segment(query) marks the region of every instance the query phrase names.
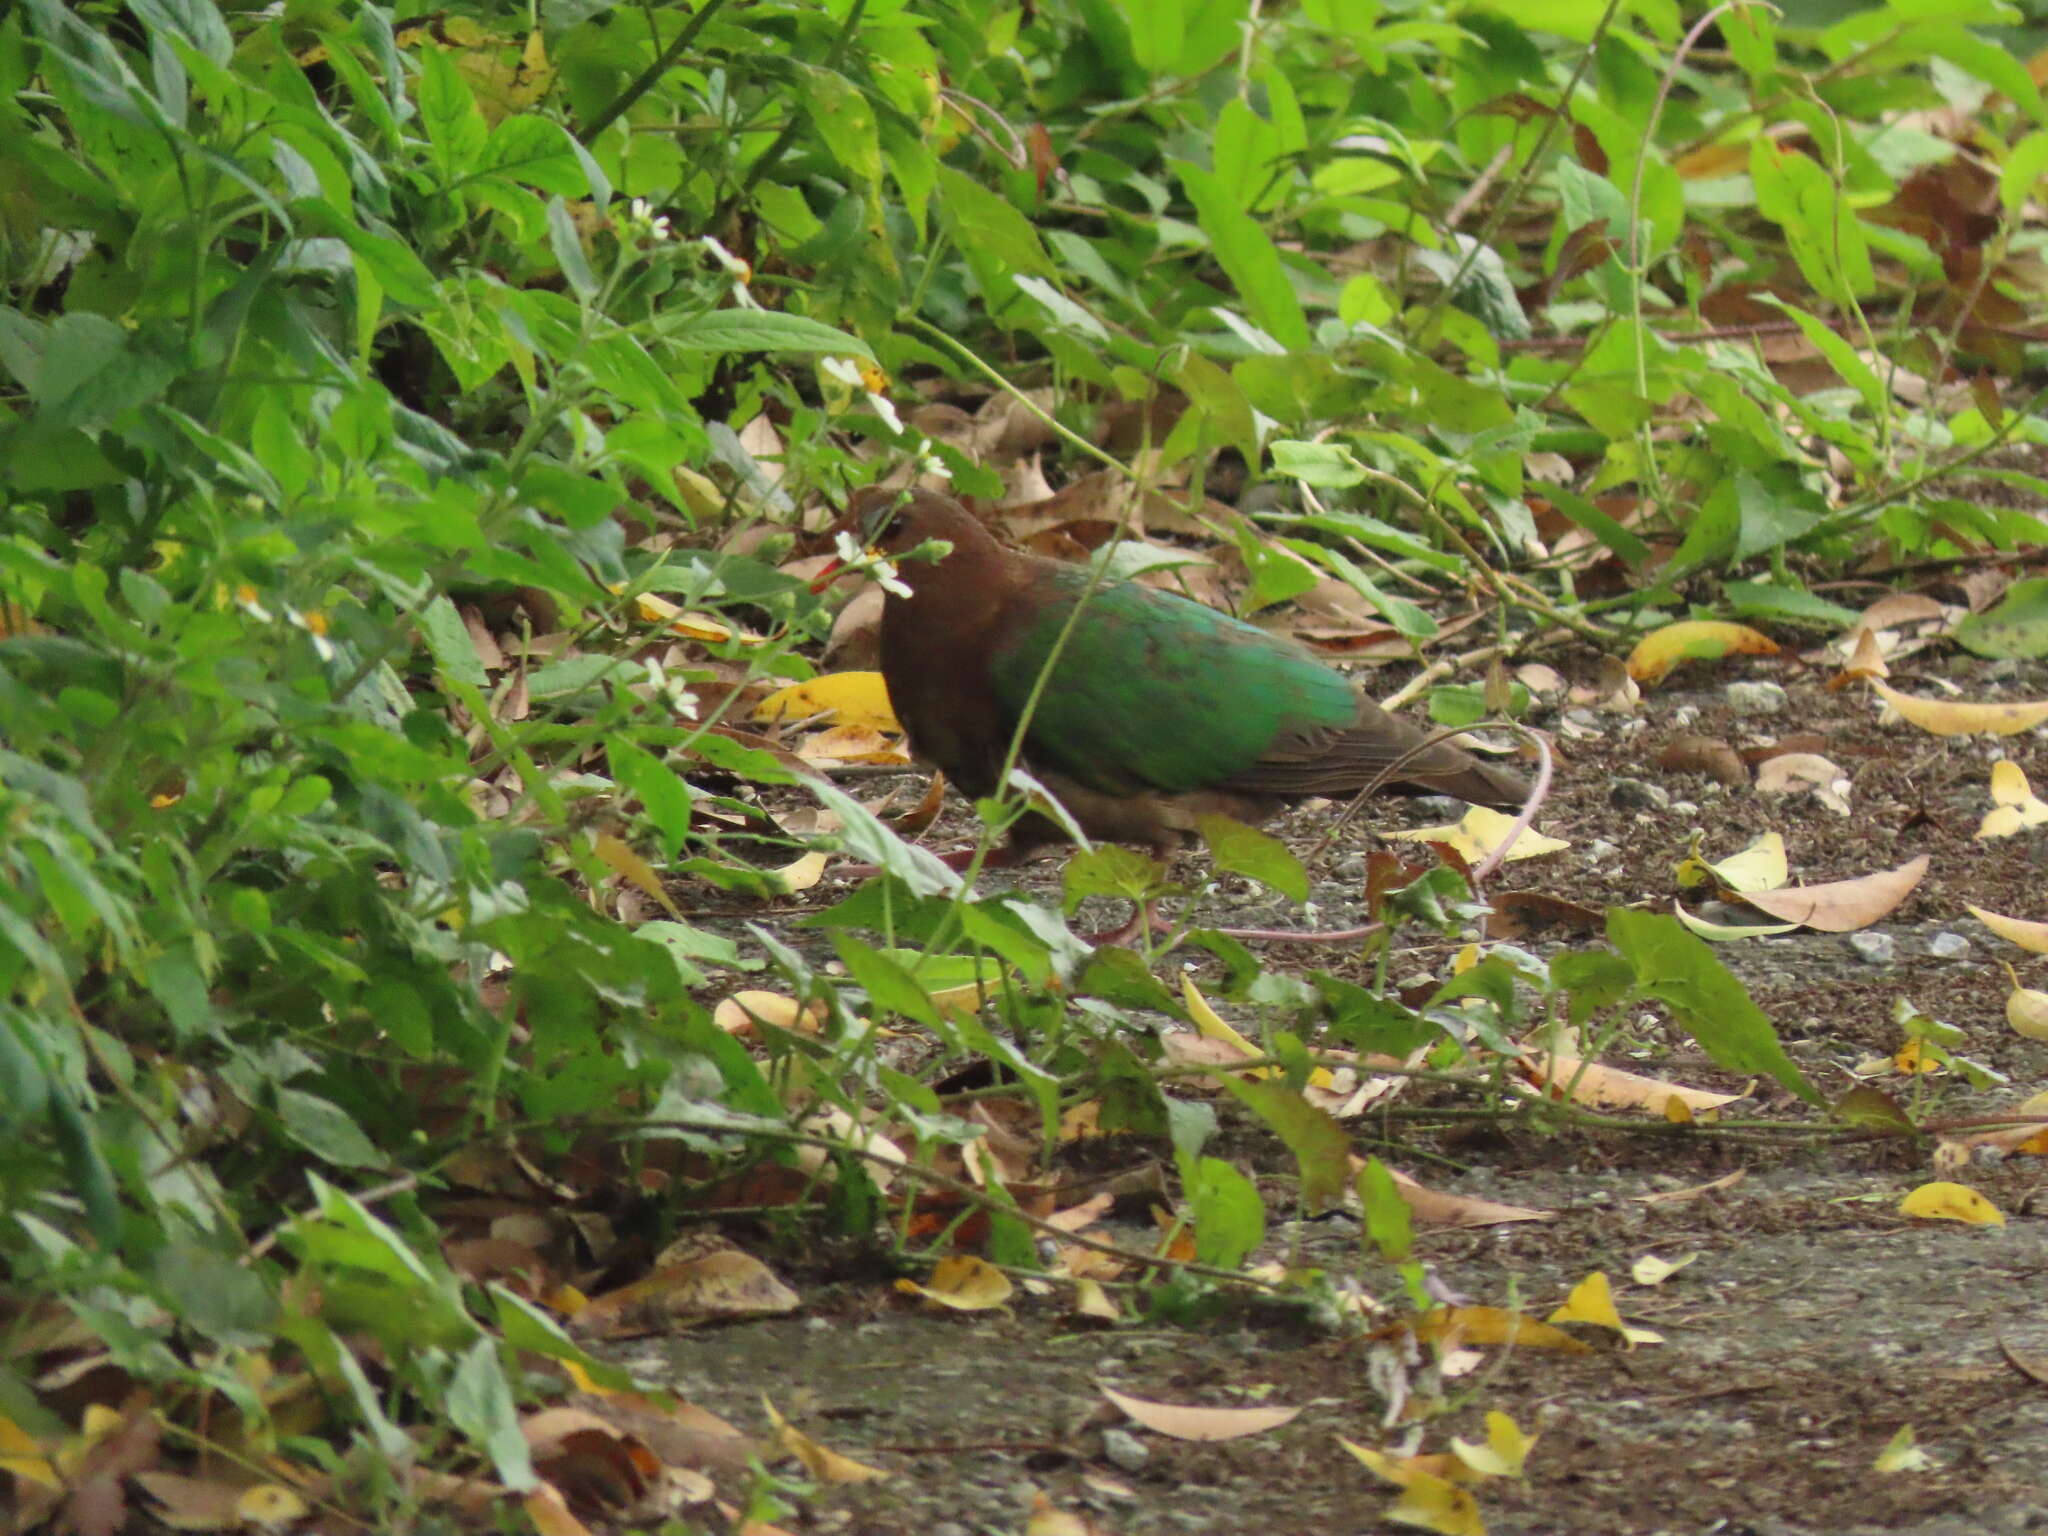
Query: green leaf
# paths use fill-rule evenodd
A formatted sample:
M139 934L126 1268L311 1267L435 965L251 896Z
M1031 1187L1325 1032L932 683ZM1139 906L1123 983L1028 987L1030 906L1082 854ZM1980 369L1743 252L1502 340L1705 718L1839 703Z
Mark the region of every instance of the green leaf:
M330 1100L294 1088L276 1088L276 1107L287 1135L321 1159L338 1167L382 1167L387 1160L349 1116Z
M907 843L857 800L823 779L806 778L801 781L830 810L838 813L841 824L839 835L848 852L880 867L918 896L950 895L961 887L961 877L928 850Z
M1282 840L1232 819L1221 815L1204 815L1198 819L1197 828L1218 868L1254 879L1296 902L1306 902L1311 888L1307 871Z
M432 157L444 184L454 183L481 162L490 133L467 82L450 51L430 42L418 49L419 68L418 99L419 115L432 150Z
M1312 1105L1296 1090L1274 1080L1252 1079L1221 1071L1213 1075L1218 1083L1253 1111L1283 1140L1296 1160L1301 1179L1299 1199L1311 1216L1340 1200L1350 1181L1350 1137L1329 1113Z
M1214 175L1187 162L1173 162L1173 167L1188 194L1215 257L1238 290L1250 317L1290 352L1308 352L1311 340L1307 319L1279 253L1261 226L1233 200Z
M1386 1166L1376 1157L1368 1157L1357 1177L1355 1187L1361 1203L1365 1234L1388 1262L1405 1263L1413 1251L1413 1212Z
M1158 862L1130 848L1117 844L1104 844L1070 857L1063 872L1064 908L1070 915L1087 897L1098 896L1140 901L1151 899L1164 891L1166 870Z
M741 352L790 352L872 358L873 353L864 342L844 331L800 315L767 310L736 308L707 311L657 327L667 344L683 350L718 353Z
M597 296L599 286L583 247L581 235L565 203L559 195L549 199L546 209L550 246L565 277L578 296L587 301Z
M2048 655L2048 579L2033 578L2014 582L1993 609L1968 616L1958 624L1953 634L1957 642L1975 654L1995 658L2037 659Z
M844 930L833 930L830 936L854 983L867 992L870 1008L875 1012L900 1015L946 1036L952 1032L932 1001L927 987L895 960L863 943Z
M689 787L668 764L624 737L616 734L606 742L606 751L613 778L621 790L641 801L642 809L657 831L665 858L673 860L689 836L696 798Z
M447 1388L447 1408L451 1421L488 1456L501 1482L513 1492L527 1492L539 1485L528 1447L519 1426L517 1408L494 1339L481 1336L463 1355Z
M421 632L438 668L457 681L478 689L487 687L487 675L467 626L453 602L446 595L438 595L421 610L418 620Z
M1821 1104L1822 1097L1785 1053L1770 1022L1734 976L1716 958L1711 947L1666 914L1610 908L1607 921L1608 939L1634 969L1638 994L1662 1002L1716 1063L1732 1071L1765 1074L1808 1103Z
M1226 1268L1234 1268L1265 1239L1265 1205L1251 1180L1230 1163L1205 1156L1183 1175L1185 1192L1194 1227L1196 1257L1201 1263Z
M1012 277L1023 272L1056 282L1060 275L1033 226L1015 206L961 172L942 164L938 169L939 205L948 229L963 247L992 261L1003 274Z

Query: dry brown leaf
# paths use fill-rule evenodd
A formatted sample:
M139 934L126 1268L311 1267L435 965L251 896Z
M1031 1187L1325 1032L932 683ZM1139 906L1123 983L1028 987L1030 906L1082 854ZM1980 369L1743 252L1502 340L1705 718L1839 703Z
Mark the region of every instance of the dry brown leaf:
M1835 691L1855 681L1888 677L1889 672L1879 640L1871 629L1859 628L1854 633L1854 644L1849 656L1838 673L1828 681L1829 691Z
M669 1328L689 1327L714 1319L787 1313L795 1309L801 1299L758 1260L736 1249L722 1248L678 1264L665 1265L642 1280L595 1297L569 1321L572 1330L585 1335L611 1338Z
M784 1450L797 1458L811 1475L824 1482L853 1483L885 1480L891 1476L888 1471L860 1463L815 1441L788 1423L770 1400L763 1396L763 1405Z
M1300 1408L1273 1405L1245 1408L1217 1408L1163 1403L1130 1396L1098 1382L1098 1390L1139 1424L1174 1439L1204 1443L1238 1439L1270 1431L1292 1421L1301 1412Z
M526 1415L519 1424L538 1473L575 1503L592 1509L624 1510L640 1500L661 1471L661 1463L648 1448L591 1409L572 1406L554 1406Z
M1729 742L1718 738L1687 734L1675 737L1661 750L1657 762L1660 768L1674 772L1698 772L1728 786L1741 786L1749 781L1749 769Z
M1836 764L1821 755L1805 753L1784 753L1767 758L1758 768L1755 786L1758 793L1777 795L1810 792L1823 806L1839 815L1848 815L1850 782Z
M1023 1536L1110 1536L1109 1529L1085 1516L1060 1509L1043 1490L1033 1490L1030 1508Z
M1890 593L1878 599L1863 611L1852 628L1868 630L1896 629L1910 624L1945 621L1948 611L1941 602L1923 593Z
M1388 1169L1393 1181L1409 1206L1414 1219L1428 1225L1466 1227L1552 1219L1552 1212L1441 1192L1427 1187L1398 1170ZM1351 1161L1353 1178L1364 1166L1364 1160L1353 1155Z
M1513 891L1494 894L1490 897L1492 909L1485 922L1486 938L1500 940L1516 940L1554 930L1581 935L1593 935L1604 931L1605 915L1601 909L1538 891Z
M1589 1106L1646 1109L1661 1114L1673 1099L1695 1111L1718 1108L1746 1096L1688 1088L1581 1059L1561 1052L1545 1057L1530 1051L1519 1059L1524 1073L1535 1085L1570 1092L1572 1099Z
M523 1496L522 1505L538 1536L591 1536L591 1532L571 1511L563 1493L551 1484L544 1482Z
M1512 1343L1518 1348L1552 1349L1568 1353L1586 1353L1592 1346L1559 1328L1528 1315L1486 1306L1437 1307L1404 1325L1419 1339L1428 1342L1442 1340L1465 1345L1490 1345Z
M1729 1174L1708 1182L1679 1189L1632 1196L1633 1200L1645 1204L1686 1204L1710 1194L1732 1188L1746 1177L1746 1170L1738 1169Z
M1847 932L1863 928L1894 911L1926 874L1930 858L1923 854L1896 868L1852 879L1804 887L1742 893L1740 900L1782 921L1793 922L1825 932Z

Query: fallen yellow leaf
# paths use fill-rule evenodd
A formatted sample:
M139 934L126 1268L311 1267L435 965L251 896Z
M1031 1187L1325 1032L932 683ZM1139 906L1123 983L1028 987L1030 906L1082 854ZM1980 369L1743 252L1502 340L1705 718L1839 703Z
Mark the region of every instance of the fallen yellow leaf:
M1473 806L1457 823L1428 828L1389 832L1384 835L1391 840L1419 842L1441 842L1450 846L1469 862L1476 863L1486 858L1505 838L1517 817L1484 807ZM1523 831L1505 856L1509 862L1537 857L1564 850L1570 846L1568 842L1540 834L1532 827Z
M1692 659L1716 659L1732 654L1774 655L1780 650L1776 642L1748 626L1719 621L1688 620L1666 625L1645 635L1633 649L1627 663L1628 676L1641 685L1659 682L1681 661Z
M1967 910L1993 932L2022 948L2035 953L2048 953L2048 923L2019 919L1995 913L1966 903Z
M2048 721L2048 702L1981 703L1927 699L1899 693L1882 682L1872 678L1869 687L1906 721L1934 735L1990 734L2013 735Z
M875 671L847 671L827 674L777 690L757 705L752 717L757 723L825 716L842 726L865 726L871 729L899 733L903 730L894 713L882 674Z
M1970 1224L2004 1226L2004 1214L1982 1194L1966 1186L1946 1181L1932 1181L1918 1187L1903 1198L1899 1206L1900 1213L1910 1217L1961 1221Z

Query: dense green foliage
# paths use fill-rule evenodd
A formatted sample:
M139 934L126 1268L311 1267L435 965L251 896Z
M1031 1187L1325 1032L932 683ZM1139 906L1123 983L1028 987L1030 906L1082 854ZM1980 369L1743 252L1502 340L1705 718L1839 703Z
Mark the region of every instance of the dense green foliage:
M1875 547L1903 557L2041 537L2036 518L1950 495L1944 473L2045 429L1994 395L1898 390L1894 373L2017 375L2041 271L2027 211L2048 158L2041 93L2005 45L1971 29L2012 19L1996 0L1870 8L1818 29L1782 29L1763 6L1721 11L1707 38L1673 5L1422 6L1319 0L1255 11L1241 0L729 0L459 5L413 25L376 3L21 0L0 10L0 1122L0 1241L18 1325L58 1297L140 1378L251 1397L230 1356L286 1342L351 1405L362 1442L407 1450L336 1336L365 1326L406 1347L406 1388L515 1482L525 1474L495 1340L570 1353L539 1313L500 1293L489 1316L438 1264L415 1193L454 1151L511 1126L558 1151L582 1123L634 1116L744 1127L785 1113L767 1071L709 1021L701 967L770 964L836 1021L801 1065L806 1091L853 1107L884 1093L940 1140L974 1133L875 1061L833 984L767 935L747 949L678 920L628 927L593 892L645 868L764 896L783 850L706 815L790 774L683 707L714 662L801 678L829 619L806 586L716 537L872 478L870 451L935 454L969 490L994 486L989 469L899 423L869 365L895 388L1006 375L1056 386L1059 416L1081 428L1103 400L1185 395L1162 457L1202 465L1223 448L1316 498L1272 503L1289 561L1246 545L1260 605L1334 572L1418 643L1435 633L1425 594L1484 577L1496 597L1582 628L1707 599L1755 616L1826 618L1800 574ZM830 918L854 991L1013 1067L1053 1119L1061 1074L1101 1071L1137 1121L1165 1129L1162 1103L1115 1030L1119 1006L1180 1007L1133 957L1098 960L1084 1007L1046 987L1081 955L1054 915L1015 900L952 900L952 881L840 797L848 842L894 874ZM1215 941L1260 1000L1373 1049L1436 1037L1430 1019L1338 983L1277 978ZM1004 1035L933 1008L898 947L930 942L1001 957L1015 978ZM1681 345L1666 332L1735 312L1788 319L1838 373L1838 388L1795 391L1739 340ZM456 600L575 642L519 676L531 708L506 711ZM1509 1016L1532 984L1613 1002L1646 980L1611 956L1563 981L1520 961L1461 984ZM653 663L643 592L732 621L699 674ZM1537 502L1611 556L1625 593L1583 606L1565 561L1536 558ZM45 1424L20 1368L0 1361L0 1416ZM1242 1202L1181 1138L1194 1204ZM1411 893L1416 921L1455 925L1456 892ZM738 434L765 417L788 451L764 465ZM1969 117L1972 160L1929 125L1943 109ZM384 1226L338 1187L396 1189ZM1203 1252L1233 1263L1250 1244L1211 1224ZM1572 460L1569 485L1534 485L1536 454ZM1143 888L1111 858L1076 887Z

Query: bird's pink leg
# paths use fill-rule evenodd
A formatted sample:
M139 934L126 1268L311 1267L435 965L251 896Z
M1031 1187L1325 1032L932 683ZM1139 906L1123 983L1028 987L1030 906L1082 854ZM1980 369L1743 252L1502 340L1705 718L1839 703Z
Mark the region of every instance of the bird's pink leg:
M1021 854L1007 843L989 850L981 865L984 870L1012 867L1027 861L1028 856ZM856 863L832 867L828 873L849 880L869 879L883 872L880 866L866 863ZM969 848L933 855L954 872L965 872L972 864L977 850Z

